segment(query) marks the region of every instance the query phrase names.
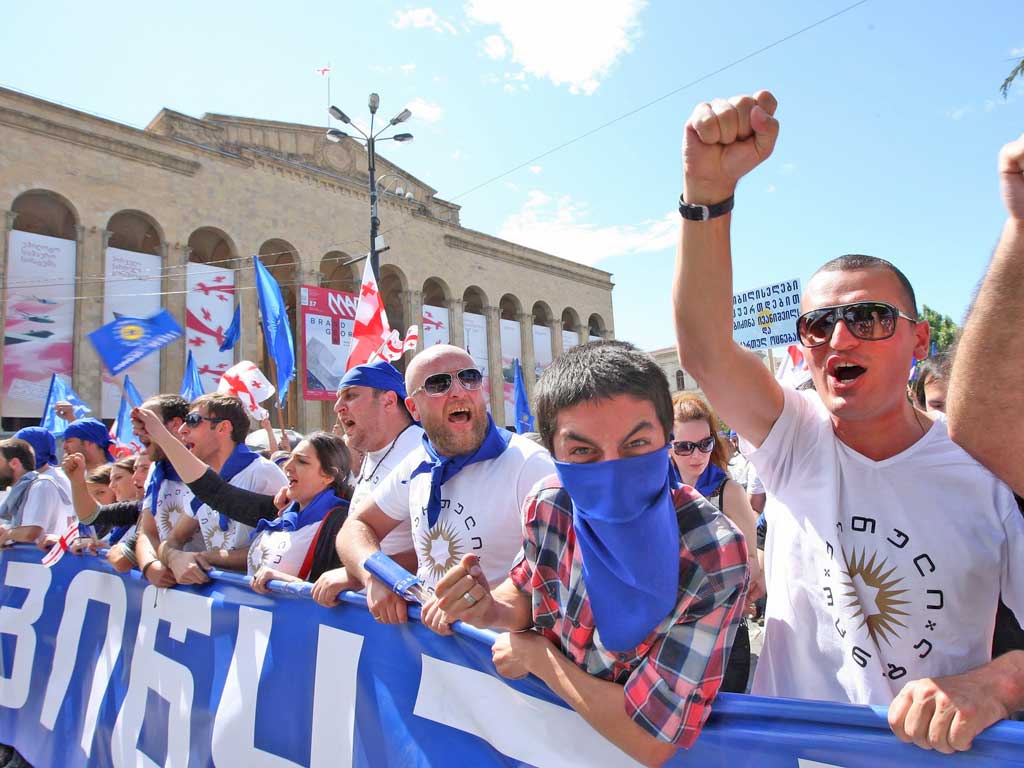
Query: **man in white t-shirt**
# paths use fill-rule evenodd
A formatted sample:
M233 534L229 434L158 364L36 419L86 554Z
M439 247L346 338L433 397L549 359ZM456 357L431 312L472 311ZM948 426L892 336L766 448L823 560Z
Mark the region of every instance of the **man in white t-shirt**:
M375 618L386 624L406 621L406 603L369 575L363 566L365 559L380 549L379 541L404 519L410 518L418 562L417 575L429 589L467 554L477 554L486 577L496 583L505 577L523 542L521 507L532 486L554 470L549 454L532 441L497 428L484 406L481 374L466 351L450 345L434 345L413 358L406 373L407 408L423 425L426 439L391 472L370 496L358 504L338 536L338 548L348 573L367 586L368 605ZM439 631L445 631L437 612L426 606L423 621Z
M236 396L213 393L203 395L194 401L179 430L184 445L199 459L209 466L233 486L261 494L274 495L287 483L285 475L277 465L249 449L244 442L250 426L248 412ZM244 571L252 528L231 519L193 498L167 538L160 546L159 556L180 584L208 582L206 571L216 568ZM197 532L202 536L204 549L198 552L188 551L185 546Z
M72 491L70 481L64 473L56 456L56 441L52 433L42 427L25 427L14 433L13 437L24 440L32 446L36 462L36 471L53 477L68 498L72 499Z
M53 477L35 471L35 456L31 445L26 441L14 438L0 440L0 490L10 489L0 508L0 547L10 542L34 542L41 536L48 534L62 534L75 516L70 499L65 494Z
M349 509L355 509L406 456L421 445L423 429L414 422L405 404L407 394L402 374L388 361L380 361L352 367L341 380L334 409L349 446L363 455L361 463L354 466L354 487ZM411 535L411 519L407 517L380 541L380 549L408 569L415 570L417 561ZM344 567L326 571L317 581L312 594L315 600L326 607L336 606L338 593L355 585Z
M899 737L946 752L968 748L974 735L1012 710L1019 694L1002 684L1006 656L991 662L991 638L999 595L1019 617L1024 617L1024 525L1008 489L949 439L945 426L917 412L906 399L906 379L911 357L927 357L930 328L918 316L912 287L900 271L886 261L863 256L840 257L818 270L806 285L796 329L816 392L784 391L754 354L732 341L730 213L737 181L771 154L778 132L773 95L763 91L759 94L698 105L685 128L681 242L674 288L679 354L718 413L745 439L741 445L772 498L765 555L768 596L765 644L755 674L753 693L890 706L891 726ZM940 701L918 699L917 692L935 686L958 692ZM783 338L792 326L774 326L771 332ZM967 690L963 678L980 684Z
M133 431L143 445L151 461L145 482L142 508L136 527L137 533L134 543L135 558L140 571L151 584L160 587L169 587L177 584L173 574L160 560L158 554L160 545L169 535L180 517L184 516L193 498L192 492L181 480L157 443L151 439L140 420L132 419ZM140 407L157 413L170 433L176 436L189 410L189 402L177 394L159 394L143 402ZM185 548L193 551L201 549L201 539L197 533Z

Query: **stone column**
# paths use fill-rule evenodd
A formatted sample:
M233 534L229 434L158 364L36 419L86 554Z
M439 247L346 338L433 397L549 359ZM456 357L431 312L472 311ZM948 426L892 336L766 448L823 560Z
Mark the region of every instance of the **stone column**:
M164 268L161 289L164 293L162 307L168 310L174 319L186 331L181 338L164 347L160 352L160 393L178 393L184 374L186 357L189 347L187 343L188 336L186 323L187 285L187 271L191 250L186 244L163 242L160 247L161 260Z
M78 226L76 252L76 286L75 295L83 298L76 301L75 316L73 370L72 386L83 401L93 408L93 415L99 418L102 414L102 363L86 335L103 325L104 282L101 276L105 274L105 254L111 232L97 227Z
M562 321L559 319L553 319L550 324L552 339L552 353L553 359L558 357L563 353L562 330Z
M461 299L453 299L447 302L449 313L449 343L461 348L465 348L464 328L463 323L464 301Z
M536 382L535 368L536 369L533 333L533 315L526 313L517 314L517 319L520 324L521 344L522 353L520 362L523 370L523 378L525 383L528 401L532 404L534 387Z
M0 211L0 403L2 403L2 394L5 390L5 383L3 379L4 338L5 340L7 284L7 271L9 240L9 236L14 224L17 214L12 211Z
M255 288L255 274L252 256L246 256L239 259L235 272L236 298L241 308L240 315L241 325L240 343L236 345L234 361L247 360L260 365L263 342L259 316L257 292ZM256 250L240 251L242 253L253 254ZM264 373L269 376L269 370Z
M392 325L393 329L398 331L404 340L406 329L413 324L417 325L422 333L423 310L422 291L418 290L406 290L399 293L403 308L405 327L398 328ZM422 347L422 341L418 346L416 351L407 352L405 358L406 365Z
M497 426L504 426L505 422L504 405L504 381L502 375L502 360L500 326L500 307L485 306L482 311L486 318L488 353L488 373L490 381L490 398L492 415Z

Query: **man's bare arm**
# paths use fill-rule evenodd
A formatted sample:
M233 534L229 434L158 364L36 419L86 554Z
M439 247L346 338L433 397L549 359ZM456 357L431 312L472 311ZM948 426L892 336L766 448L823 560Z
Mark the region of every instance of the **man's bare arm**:
M680 364L694 377L720 416L755 446L760 446L782 411L783 392L771 374L754 353L737 345L732 338L732 301L733 289L730 236L732 213L702 223L684 219L673 285L673 297ZM686 125L683 148L683 197L688 203L710 205L720 203L734 194L738 180L772 154L779 127L773 116L777 102L771 94L763 90L754 97L747 96L698 105Z
M1019 460L1024 448L1024 431L1017 416L1024 411L1024 388L1020 384L1020 374L1024 366L1024 334L1019 333L1024 322L1024 155L1024 136L1004 146L998 158L1003 199L1009 214L988 270L963 330L954 361L947 400L948 427L952 438L1020 495L1024 495L1024 464Z
M368 495L346 520L338 534L336 541L338 554L349 576L355 577L364 585L368 584L370 575L363 566L363 562L370 556L380 550L380 541L400 523L388 515Z
M176 582L172 573L160 560L158 555L159 539L159 533L154 516L150 510L144 508L140 514L137 526L138 535L135 546L136 558L139 569L149 582L159 587L167 587L174 586Z

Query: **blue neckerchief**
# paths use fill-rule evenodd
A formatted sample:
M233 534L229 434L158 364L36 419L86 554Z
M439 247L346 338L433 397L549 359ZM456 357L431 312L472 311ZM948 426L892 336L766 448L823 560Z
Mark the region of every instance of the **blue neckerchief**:
M223 465L218 475L228 484L236 475L257 460L260 456L243 443L238 443ZM227 531L230 524L229 518L220 512L219 517L219 526L222 531ZM190 504L193 513L197 513L204 504L199 498L194 497Z
M471 464L496 458L504 452L511 438L511 432L496 427L489 413L488 426L484 439L478 449L473 453L452 457L443 457L436 452L425 432L422 437L423 446L431 461L424 461L411 472L410 480L420 474L430 471L431 487L427 510L428 530L433 528L439 518L441 507L441 488L444 483L450 480L460 471Z
M723 470L713 463L709 464L698 478L695 485L696 490L709 499L716 492L722 480L728 476Z
M13 485L0 507L0 519L9 521L11 528L19 528L22 523L24 502L26 493L39 475L35 470L24 473Z
M275 520L260 519L250 538L251 539L263 531L294 531L307 526L319 523L332 510L338 507L348 508L349 502L338 497L332 488L328 487L317 495L305 508L300 509L297 502L290 504Z
M672 497L667 451L660 449L641 456L586 464L555 462L555 468L572 502L573 524L581 554L583 579L601 642L607 649L620 652L635 649L674 609L678 600L680 541L678 523Z
M672 461L670 456L669 467L669 476L670 484L673 489L681 487L684 485L681 475L677 466L674 461Z
M126 525L124 526L119 526L112 529L108 535L108 544L112 546L121 540L132 527L132 525Z
M149 508L154 517L157 513L157 503L162 484L166 480L180 482L180 477L168 459L162 459L154 463L144 494L149 503Z

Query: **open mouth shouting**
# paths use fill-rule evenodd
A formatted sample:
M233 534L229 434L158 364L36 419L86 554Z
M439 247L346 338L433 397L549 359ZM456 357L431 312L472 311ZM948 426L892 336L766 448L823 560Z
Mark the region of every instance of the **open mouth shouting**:
M843 391L852 388L867 371L865 367L848 360L843 360L837 357L830 357L826 364L826 374L829 386L836 391Z
M458 425L462 425L469 424L472 419L472 410L467 406L457 406L450 409L447 414L446 420L449 424Z

